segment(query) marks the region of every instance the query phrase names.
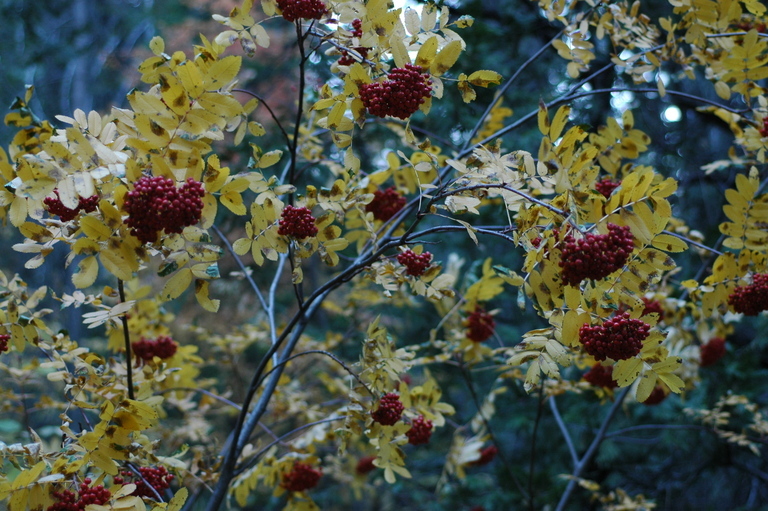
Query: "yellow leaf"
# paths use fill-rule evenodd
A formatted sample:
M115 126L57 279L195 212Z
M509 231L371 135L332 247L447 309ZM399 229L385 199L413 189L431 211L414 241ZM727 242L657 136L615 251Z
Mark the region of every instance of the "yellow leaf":
M438 76L440 76L450 69L456 62L462 50L462 45L460 41L455 40L448 43L436 56L430 68L431 74Z
M548 136L550 128L550 121L548 115L548 111L546 105L541 101L539 102L538 119L538 126L539 130L543 135Z
M433 35L423 43L416 56L415 65L419 66L427 70L431 65L435 58L437 53L438 43L437 36Z
M76 288L81 289L88 287L94 283L98 274L98 262L95 256L90 256L85 258L79 263L77 271L72 275L72 281Z
M80 219L80 226L86 236L97 241L106 241L112 234L112 230L97 218L93 216L87 215Z
M160 36L156 36L151 39L149 44L149 48L155 55L160 56L164 52L165 48L164 40Z
M656 385L657 376L655 372L651 371L648 371L641 377L638 385L636 391L636 398L638 402L642 402L646 401L652 392Z
M571 108L566 105L559 108L555 115L550 127L549 131L549 135L550 139L554 141L558 139L569 118Z
M469 74L468 81L473 85L483 87L487 87L490 85L496 85L500 84L502 77L499 73L489 70L479 70Z
M393 34L390 40L391 50L396 67L400 68L404 68L406 64L411 64L410 57L400 35L398 34Z
M182 486L176 493L170 501L165 511L180 511L185 503L188 496L188 490Z
M208 70L204 83L206 90L219 89L230 83L235 78L239 71L241 66L241 57L237 56L228 56L223 59L216 61Z
M259 168L267 168L279 162L282 156L282 150L274 150L263 154L259 160Z
M614 365L613 373L613 377L620 387L625 387L633 383L637 379L641 372L643 365L643 361L637 358L632 358L619 361Z
M198 278L195 282L195 295L198 302L204 309L210 312L217 312L220 305L220 300L216 299L209 299L209 282Z
M172 300L180 296L192 282L192 271L188 268L183 268L171 277L166 283L160 295L160 299L164 301Z
M119 250L113 249L107 249L99 253L99 258L105 269L120 279L126 281L130 280L133 276L130 263L125 257L123 253Z
M667 252L682 252L688 249L688 245L684 241L674 236L666 234L658 234L653 240L652 244L654 247Z

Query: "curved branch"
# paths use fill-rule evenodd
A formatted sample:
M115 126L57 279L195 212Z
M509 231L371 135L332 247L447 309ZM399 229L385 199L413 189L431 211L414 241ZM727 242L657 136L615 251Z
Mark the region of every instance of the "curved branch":
M290 146L291 141L289 136L283 127L282 124L274 112L266 101L259 95L253 92L243 89L232 89L233 92L238 92L242 93L247 94L259 100L260 103L264 104L273 119L286 140L286 144Z

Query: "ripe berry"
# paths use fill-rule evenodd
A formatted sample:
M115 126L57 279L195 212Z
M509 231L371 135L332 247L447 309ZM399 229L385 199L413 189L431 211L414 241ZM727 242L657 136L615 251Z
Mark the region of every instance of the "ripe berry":
M392 393L386 393L380 400L378 409L371 414L374 421L387 426L392 426L400 420L405 406L400 402L398 394Z
M377 189L374 193L374 198L366 207L366 212L372 212L375 219L382 221L386 221L391 218L404 207L406 203L406 199L396 191L395 187L391 187L383 191Z
M748 316L755 316L761 312L768 309L768 274L755 274L753 277L753 283L746 286L737 286L729 296L728 302L737 313L742 313Z
M641 314L643 316L653 313L658 313L660 318L664 316L664 311L662 305L659 301L646 298L642 296L642 300L644 304L644 308Z
M8 345L11 338L12 337L8 334L1 334L0 337L0 353L2 353L8 351L9 349Z
M278 234L300 240L317 235L318 230L315 224L315 219L308 208L304 207L295 207L287 204L282 212L279 224Z
M432 434L433 424L431 420L426 420L422 415L412 421L410 429L406 433L410 444L417 445L428 443Z
M57 197L46 197L43 201L47 209L50 214L59 216L62 221L69 221L75 218L81 210L87 213L95 211L99 201L99 195L94 195L87 198L79 197L77 206L74 210L64 206L59 197L59 191L55 188L54 193Z
M604 366L597 362L587 373L584 374L583 378L589 383L595 386L612 389L618 386L617 382L612 377L613 366Z
M616 181L610 178L605 178L595 184L595 189L607 198L609 198L613 191L621 185L621 181Z
M359 460L356 466L356 473L360 475L364 475L369 473L377 468L373 463L377 456L366 456Z
M138 341L132 343L132 349L138 358L147 361L151 361L155 355L163 360L171 357L176 353L178 346L169 336L161 336L154 340L149 340L143 337Z
M77 497L71 490L64 490L60 492L53 492L52 495L58 501L48 507L46 511L83 511L89 504L103 505L110 501L111 493L101 485L90 487L91 479L86 477L80 485Z
M141 477L129 470L124 470L120 472L123 477L116 477L112 480L117 484L123 484L132 483L136 484L136 489L133 494L140 497L156 498L156 493L159 494L170 487L170 482L174 479L174 475L169 473L164 466L152 467L138 467ZM150 486L155 489L153 491Z
M726 353L726 346L725 339L719 337L711 338L707 344L700 345L700 366L703 367L711 366L721 359Z
M648 397L643 403L645 405L650 405L648 406L656 405L660 403L667 397L667 393L660 386L656 386Z
M322 475L321 470L316 469L309 465L301 462L296 462L291 471L283 475L281 486L289 491L296 492L301 492L315 487L318 483Z
M397 255L397 261L402 265L406 267L406 274L417 277L423 275L429 266L432 259L432 254L429 252L424 252L421 254L417 254L410 250L407 250Z
M564 239L564 245L560 262L562 269L562 277L565 284L574 286L578 286L581 281L587 279L602 279L624 266L634 247L634 238L628 226L621 227L609 222L607 234L589 234L577 241L569 234Z
M623 312L607 320L601 325L595 325L583 324L579 331L579 339L586 351L598 361L608 358L615 360L622 360L632 358L642 350L642 342L649 334L650 326L641 320L630 318L628 312Z
M134 183L134 190L127 193L123 208L129 215L125 223L131 228L131 233L143 243L153 243L157 241L158 233L164 230L166 234L181 233L186 226L194 225L200 221L203 205L202 198L205 194L202 184L190 178L178 189L172 179L160 176L154 177L144 176Z
M468 327L467 338L474 342L481 342L486 340L493 335L495 328L495 323L493 316L478 306L468 317L466 321L466 326Z
M763 118L763 125L759 132L762 138L763 137L768 137L768 117Z
M480 451L480 457L476 460L470 463L475 466L480 466L485 465L489 463L494 459L498 452L498 448L494 445L489 445L491 446L486 447Z
M300 19L321 19L323 15L327 12L327 6L320 0L277 0L277 5L281 11L283 18L290 22Z
M360 86L360 98L367 109L371 114L382 118L388 116L406 119L416 112L419 108L431 94L431 82L424 73L420 66L406 64L404 68L395 68L391 70L386 81L364 84Z

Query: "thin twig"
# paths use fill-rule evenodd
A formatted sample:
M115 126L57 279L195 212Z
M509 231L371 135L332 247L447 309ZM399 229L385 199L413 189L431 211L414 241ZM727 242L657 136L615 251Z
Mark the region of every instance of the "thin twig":
M219 237L225 245L225 246L230 253L254 292L262 306L263 309L267 310L268 308L267 303L258 287L252 277L250 272L241 260L228 240L226 236L216 225L212 225L211 228Z
M579 462L578 455L566 425L563 420L558 409L554 394L549 399L550 408L557 424L564 438L573 462L574 468L578 465Z
M128 321L125 313L120 316L123 329L124 339L126 354L127 381L128 393L129 399L134 400L135 398L133 386L132 365L133 361L132 356L130 334L128 326ZM120 303L124 303L126 301L123 280L118 278L118 288Z
M283 127L280 121L274 112L266 101L259 95L253 92L243 89L233 89L233 92L239 92L247 94L259 100L266 107L277 126L285 138L288 145L290 145L290 138L288 134Z
M535 511L534 471L535 472L536 457L537 437L544 406L543 403L544 397L543 395L544 385L540 383L538 395L538 402L537 411L533 428L531 443L531 452L529 464L528 492L529 496L528 503L529 511Z

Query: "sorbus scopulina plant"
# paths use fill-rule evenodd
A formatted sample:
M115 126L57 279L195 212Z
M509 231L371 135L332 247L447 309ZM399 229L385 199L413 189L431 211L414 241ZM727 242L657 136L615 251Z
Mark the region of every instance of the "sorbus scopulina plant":
M293 22L298 19L316 20L322 18L327 11L327 7L322 0L276 0L278 6L282 13L283 18L288 21Z
M90 486L91 478L85 478L81 484L77 495L70 490L56 491L51 494L58 501L48 507L46 511L83 511L89 504L99 505L103 505L109 502L111 495L110 491L104 488L103 485Z
M131 229L131 233L143 243L153 243L157 241L159 233L163 231L167 234L181 233L185 227L193 225L200 221L203 205L202 198L205 194L202 184L192 178L188 178L182 186L177 189L174 180L161 176L144 176L137 180L132 191L127 193L123 207L129 215L125 222Z
M387 426L391 426L398 422L400 419L404 410L404 406L400 400L398 394L392 393L386 393L380 400L377 409L371 413L373 420L378 423Z
M621 181L617 181L611 178L604 178L595 184L595 189L608 199L613 191L621 185Z
M352 34L353 37L358 38L362 37L363 33L362 28L362 22L359 18L353 19L352 25L353 29ZM342 55L338 62L339 65L352 65L357 61L346 50L342 50ZM368 55L369 48L365 47L354 47L354 49L364 60Z
M318 229L315 223L315 219L309 209L305 207L296 207L288 205L283 209L279 223L278 234L300 240L317 235Z
M376 82L360 85L360 98L368 111L374 116L383 117L389 116L406 119L416 112L431 94L431 83L421 67L410 64L406 64L404 68L394 68L389 72L388 79L382 82Z
M373 199L366 207L366 212L372 212L375 219L382 221L386 221L391 218L405 206L407 200L402 195L398 193L393 186L385 190L375 190Z
M167 359L173 356L176 352L178 348L178 344L171 338L167 336L161 336L155 339L148 339L142 338L138 341L132 343L132 350L139 359L146 361L150 361L156 356L162 359Z
M584 347L585 351L594 357L598 362L608 358L618 361L634 357L642 350L642 341L649 335L650 327L647 323L630 317L628 311L618 314L598 325L592 325L586 324L582 325L579 331L579 340Z
M724 338L720 337L714 337L705 344L700 345L700 367L707 367L713 365L721 359L726 353L726 342Z
M75 209L71 209L63 205L59 197L59 192L57 188L54 191L55 197L46 197L43 201L48 211L52 215L57 215L63 221L69 221L75 218L81 210L87 213L95 211L98 205L100 199L98 195L94 195L87 198L81 197L78 198L78 204Z
M618 386L617 382L612 378L613 368L612 366L604 366L598 362L583 376L584 380L595 386L612 389Z
M136 488L133 494L142 497L147 497L151 499L155 499L170 487L170 483L174 479L174 475L169 473L164 466L152 467L138 467L140 477L131 470L124 470L120 472L121 476L114 477L115 484L123 484L132 483L136 484Z
M768 274L754 274L752 284L744 286L737 286L728 297L728 302L733 308L735 312L744 314L748 316L755 316L761 312L768 309Z
M292 492L302 492L315 487L318 483L322 475L322 471L308 464L300 462L296 462L293 466L291 471L283 475L281 485L285 489Z
M433 424L431 420L426 419L421 415L411 421L411 428L406 433L410 445L417 445L428 443L432 434Z
M411 250L406 250L397 255L397 259L400 264L406 267L406 274L417 277L423 275L430 264L432 259L432 254L429 252L424 252L420 254L417 254Z
M467 338L474 342L483 342L492 336L495 330L496 323L493 316L478 306L467 318L466 322L467 330Z
M608 223L608 234L588 234L581 239L576 240L569 233L563 240L564 244L560 262L563 282L568 285L577 286L585 279L602 279L624 266L634 247L634 238L628 226L620 226Z

